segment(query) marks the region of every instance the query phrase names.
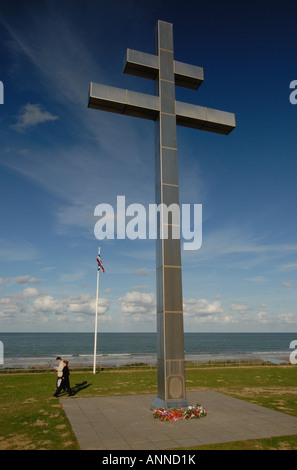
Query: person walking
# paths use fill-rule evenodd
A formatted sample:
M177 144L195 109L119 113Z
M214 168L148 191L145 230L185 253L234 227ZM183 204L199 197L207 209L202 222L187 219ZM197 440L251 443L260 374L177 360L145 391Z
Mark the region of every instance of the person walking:
M56 359L58 366L55 367L55 369L57 372L56 393L55 391L54 397L55 396L56 396L57 391L60 386L61 386L62 380L63 371L64 365L62 360L60 356L59 355Z
M57 397L62 389L67 390L70 397L71 396L73 395L72 389L71 391L69 376L70 372L68 366L69 362L65 360L64 362L63 360L63 366L62 380L59 387L58 387L56 392L53 396Z

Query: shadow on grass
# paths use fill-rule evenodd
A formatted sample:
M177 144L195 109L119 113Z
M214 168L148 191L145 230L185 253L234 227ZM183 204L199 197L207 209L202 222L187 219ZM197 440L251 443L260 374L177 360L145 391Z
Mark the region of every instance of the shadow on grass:
M80 383L76 383L74 387L72 387L72 391L73 395L75 395L80 392L80 391L85 389L92 385L93 384L86 382L88 381L84 381Z
M84 381L80 383L76 383L75 386L71 387L72 394L71 395L71 396L75 396L76 395L81 391L87 388L93 384L86 382L88 381ZM63 396L64 395L69 393L65 390L62 390L59 395L59 397Z

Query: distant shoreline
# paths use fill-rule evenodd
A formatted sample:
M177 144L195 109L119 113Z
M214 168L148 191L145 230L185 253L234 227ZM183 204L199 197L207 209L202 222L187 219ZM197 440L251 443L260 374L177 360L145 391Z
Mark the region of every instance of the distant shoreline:
M185 360L194 364L199 363L234 362L249 361L253 363L259 362L268 362L276 364L283 362L289 362L291 352L290 343L297 338L296 333L288 334L281 333L273 334L263 333L253 334L234 334L222 333L218 334L204 333L184 333L185 343L184 341ZM0 365L0 369L24 369L33 368L52 369L56 364L56 357L60 356L69 361L71 368L85 368L93 366L94 342L94 334L86 333L62 333L58 334L46 333L39 334L19 333L0 333L0 340L3 345L3 356ZM152 365L157 365L157 335L153 333L100 333L98 337L96 365L102 368L143 364Z
M220 365L226 364L227 365L247 364L256 365L268 363L275 365L282 364L290 364L289 359L280 355L269 357L256 357L251 355L247 356L237 356L231 355L212 357L207 356L194 357L191 355L185 355L185 361L186 367L193 367L207 365L213 366L217 364ZM111 368L123 368L127 367L136 368L143 366L148 367L157 367L157 357L152 358L152 355L148 358L142 355L138 358L134 355L123 355L123 357L113 358L97 357L96 366L98 369ZM0 372L7 370L45 370L54 371L55 362L55 358L43 358L37 357L35 358L9 358L4 364L0 366ZM69 367L74 370L77 369L85 369L93 367L93 357L89 356L75 357L64 355L63 358L69 360Z

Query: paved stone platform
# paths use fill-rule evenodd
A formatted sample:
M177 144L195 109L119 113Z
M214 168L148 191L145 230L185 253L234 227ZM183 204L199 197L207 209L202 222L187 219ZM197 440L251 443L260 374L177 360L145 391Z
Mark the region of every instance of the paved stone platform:
M61 398L61 402L82 450L160 450L228 442L240 440L297 434L297 418L289 415L243 401L212 390L187 392L187 398L191 404L201 403L207 412L207 416L199 419L187 420L181 420L174 422L161 422L153 418L151 404L155 396L150 394L106 397L74 398Z

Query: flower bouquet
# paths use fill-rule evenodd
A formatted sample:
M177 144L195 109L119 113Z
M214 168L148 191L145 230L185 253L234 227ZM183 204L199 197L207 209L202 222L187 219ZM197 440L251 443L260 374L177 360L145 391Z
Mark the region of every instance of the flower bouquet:
M153 410L153 417L161 421L176 421L182 419L195 419L200 418L207 415L206 411L199 402L198 404L182 409L173 408L166 410L162 408Z

